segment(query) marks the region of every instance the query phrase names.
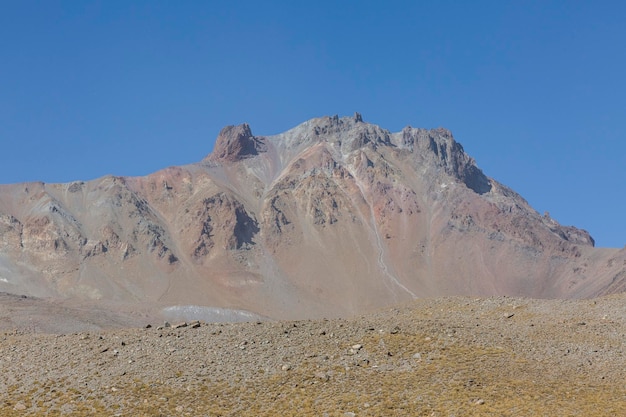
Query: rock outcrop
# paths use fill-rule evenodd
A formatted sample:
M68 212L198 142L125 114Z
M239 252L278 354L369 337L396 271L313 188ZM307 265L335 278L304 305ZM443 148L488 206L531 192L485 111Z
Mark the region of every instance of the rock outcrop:
M258 138L253 135L248 124L243 124L238 126L228 126L222 129L218 136L214 150L206 159L210 160L228 162L234 162L249 157L257 155L261 152L267 151L263 138Z

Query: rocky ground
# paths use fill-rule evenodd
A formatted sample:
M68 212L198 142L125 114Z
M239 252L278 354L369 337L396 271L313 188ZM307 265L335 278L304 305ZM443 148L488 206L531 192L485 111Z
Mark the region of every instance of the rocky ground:
M100 329L96 322L93 330L47 334L13 320L14 329L7 328L8 317L2 317L3 329L0 338L0 415L209 416L470 416L474 415L515 416L593 416L626 415L626 295L575 301L505 298L454 298L422 299L403 306L349 319L287 322L261 322L230 324L181 323L145 322L138 328ZM14 298L10 305L12 317L19 316L21 302ZM120 318L108 322L115 327L125 325ZM152 320L148 315L135 318L136 322ZM91 319L103 315L96 311Z

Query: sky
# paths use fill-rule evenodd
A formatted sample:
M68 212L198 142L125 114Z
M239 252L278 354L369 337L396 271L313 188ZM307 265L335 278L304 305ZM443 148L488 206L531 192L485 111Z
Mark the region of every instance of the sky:
M362 114L364 120L396 132L406 126L449 129L486 174L516 190L540 213L548 211L554 220L590 231L598 246L623 247L626 243L626 1L322 1L74 1L0 1L0 183L35 181L58 182L93 179L109 174L124 176L144 175L166 167L199 161L213 149L215 137L223 126L248 122L256 135L275 135L316 116Z

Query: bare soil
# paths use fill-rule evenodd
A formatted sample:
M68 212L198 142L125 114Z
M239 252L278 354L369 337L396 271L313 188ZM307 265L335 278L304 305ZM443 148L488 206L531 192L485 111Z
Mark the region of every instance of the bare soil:
M161 416L416 416L593 416L626 415L626 295L579 301L463 297L427 299L349 319L223 324L211 323L166 327L149 315L136 315L132 320L120 313L67 309L66 313L84 315L57 325L58 329L80 328L84 330L51 334L41 333L45 320L39 320L39 329L22 325L10 330L5 324L18 325L20 314L33 314L34 304L4 295L0 339L0 416L46 415ZM82 326L96 316L100 317L93 330L85 331ZM124 327L124 320L134 321L139 327Z

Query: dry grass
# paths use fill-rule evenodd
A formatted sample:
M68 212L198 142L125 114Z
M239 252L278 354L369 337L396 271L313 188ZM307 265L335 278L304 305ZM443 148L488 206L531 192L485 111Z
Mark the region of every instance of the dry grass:
M171 332L118 333L86 339L80 335L46 339L7 337L7 346L34 340L56 346L59 352L69 343L84 343L83 347L67 351L85 355L77 365L100 361L105 365L84 380L96 382L81 389L72 376L56 378L47 373L38 373L40 380L27 384L18 382L6 388L0 406L1 416L340 416L458 416L626 416L626 389L623 382L624 354L622 300L601 306L517 300L442 300L429 304L347 321L260 324L205 327ZM147 371L132 378L122 377L124 366L111 370L133 352L147 355L139 368ZM115 358L101 347L122 339L128 341ZM239 349L241 339L249 341L245 350ZM363 347L353 349L355 342Z
M391 334L375 334L363 341L365 346L374 346L368 361L360 361L357 353L354 366L342 367L331 364L326 368L305 362L293 369L270 375L260 372L252 378L233 383L217 380L201 383L194 381L183 389L175 389L163 383L136 381L131 384L107 388L107 393L116 401L106 407L97 392L84 393L64 388L64 381L50 381L22 395L16 395L18 387L12 387L0 408L2 416L42 415L49 416L59 415L78 416L106 415L161 416L179 415L238 416L345 416L349 411L361 416L569 416L593 416L626 415L626 389L615 384L592 385L580 380L574 372L557 379L544 378L540 364L530 364L504 349L475 347L456 344L440 347L423 335ZM25 404L27 410L13 410L17 403ZM419 358L413 357L414 352L431 352Z

